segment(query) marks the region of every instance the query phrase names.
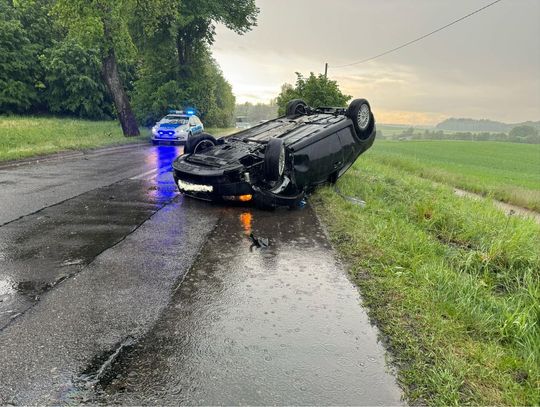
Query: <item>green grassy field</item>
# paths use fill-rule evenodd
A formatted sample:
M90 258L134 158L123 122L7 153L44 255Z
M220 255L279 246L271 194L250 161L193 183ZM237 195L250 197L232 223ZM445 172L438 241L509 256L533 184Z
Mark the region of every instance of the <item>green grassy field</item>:
M496 142L442 141L377 141L372 149L366 154L378 162L430 179L534 210L540 211L540 145Z
M76 150L138 142L149 137L143 136L135 138L125 138L117 121L91 121L63 118L11 117L0 116L0 160L14 160L39 155L54 153L67 150Z
M141 128L141 137L125 138L117 121L92 121L64 118L56 118L4 116L0 116L0 161L13 160L70 150L80 150L100 147L149 141L150 133L148 129ZM210 128L206 130L218 137L229 135L235 132L234 128L221 129L217 128Z
M532 220L506 216L494 207L491 200L474 200L457 197L451 187L423 178L423 168L438 166L449 174L466 174L471 168L479 181L484 173L493 183L497 178L487 168L502 176L504 167L511 169L505 180L515 179L523 168L530 176L519 180L520 185L535 187L531 157L516 144L517 151L504 150L504 146L488 146L492 152L515 157L501 163L496 159L480 158L464 145L435 142L440 145L392 144L379 143L356 163L337 183L343 194L364 199L367 203L365 207L358 206L341 197L332 187L321 188L312 198L312 203L328 228L331 240L349 266L351 278L359 287L371 318L380 328L394 361L398 366L398 376L409 402L430 405L539 405L540 398L540 227Z

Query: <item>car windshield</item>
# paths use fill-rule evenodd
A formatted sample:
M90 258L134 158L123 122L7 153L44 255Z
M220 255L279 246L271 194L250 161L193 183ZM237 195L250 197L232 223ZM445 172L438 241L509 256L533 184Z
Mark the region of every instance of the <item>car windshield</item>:
M182 124L188 124L189 122L189 117L187 116L173 115L167 115L161 120L169 123Z

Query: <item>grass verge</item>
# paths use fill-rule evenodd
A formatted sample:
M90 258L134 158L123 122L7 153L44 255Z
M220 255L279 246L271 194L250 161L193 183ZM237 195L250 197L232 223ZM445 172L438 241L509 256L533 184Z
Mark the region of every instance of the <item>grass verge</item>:
M423 177L464 189L499 200L534 210L540 211L540 145L497 142L444 141L411 141L403 142L383 141L376 143L369 153L380 162Z
M79 150L109 146L142 142L150 140L150 129L141 128L141 137L124 137L117 121L93 121L65 118L55 118L8 116L0 116L0 161L14 160L36 156L50 154L70 150ZM224 137L234 133L239 129L231 128L209 128L205 130L217 137Z
M342 198L330 187L322 188L311 198L315 208L327 226L333 243L349 265L351 278L359 287L371 317L379 327L399 368L399 379L410 402L433 405L479 404L484 405L538 405L540 400L540 228L533 221L504 215L487 200L477 201L456 197L450 187L434 185L431 181L381 163L375 154L367 154L337 183L344 194L367 200L367 206L362 208Z
M19 117L0 117L0 161L21 159L34 156L54 153L69 150L76 150L138 142L148 139L148 135L128 138L124 137L117 121L92 121L63 118Z

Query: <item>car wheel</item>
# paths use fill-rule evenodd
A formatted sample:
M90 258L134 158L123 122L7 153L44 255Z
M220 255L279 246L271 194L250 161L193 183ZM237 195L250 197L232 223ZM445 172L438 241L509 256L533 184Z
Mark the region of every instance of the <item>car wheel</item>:
M282 139L276 138L271 138L268 143L266 147L265 155L264 160L264 173L266 181L278 181L283 175L285 168L285 149L284 144Z
M160 143L156 140L152 140L152 144L154 145L158 145Z
M307 104L302 100L300 99L295 99L290 101L289 101L286 107L286 115L288 118L292 118L300 115L304 115L307 114L308 108Z
M356 99L351 102L345 114L345 115L352 120L355 129L358 136L362 139L366 139L372 134L374 126L374 118L368 101L364 99Z
M207 133L202 133L196 136L190 135L187 139L184 150L184 153L188 154L192 154L199 153L212 147L216 145L217 143L216 139L211 135Z

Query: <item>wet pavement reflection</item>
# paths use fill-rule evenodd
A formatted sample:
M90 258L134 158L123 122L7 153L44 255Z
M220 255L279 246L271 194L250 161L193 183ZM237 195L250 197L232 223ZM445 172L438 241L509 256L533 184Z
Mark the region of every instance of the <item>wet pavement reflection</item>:
M143 340L121 354L109 372L100 379L98 403L140 404L144 403L204 405L229 404L271 405L276 404L355 405L400 404L401 393L392 374L386 371L382 346L377 341L377 334L360 305L358 292L347 279L311 209L268 212L242 208L223 209L223 215L188 273L178 287L170 304L152 330ZM252 247L251 235L269 238L270 246L263 249Z
M0 228L0 330L36 303L42 295L66 279L78 273L103 251L116 244L136 229L152 215L178 195L177 189L170 173L172 160L183 152L182 147L168 146L158 146L148 150L145 160L153 169L142 178L124 180L105 187L95 189L68 200L8 223Z
M182 152L182 147L157 146L136 154L142 158L140 171L108 186L89 188L83 193L7 223L0 227L0 377L0 403L39 404L77 403L82 401L129 404L246 404L385 405L400 404L401 393L393 375L386 370L383 348L361 305L357 290L348 280L311 209L262 211L247 207L221 207L179 197L170 171L172 160ZM55 174L65 173L65 163L45 164L50 173L41 187L47 190L58 181ZM268 239L269 247L256 247L251 236ZM80 174L74 173L70 182L76 182Z

